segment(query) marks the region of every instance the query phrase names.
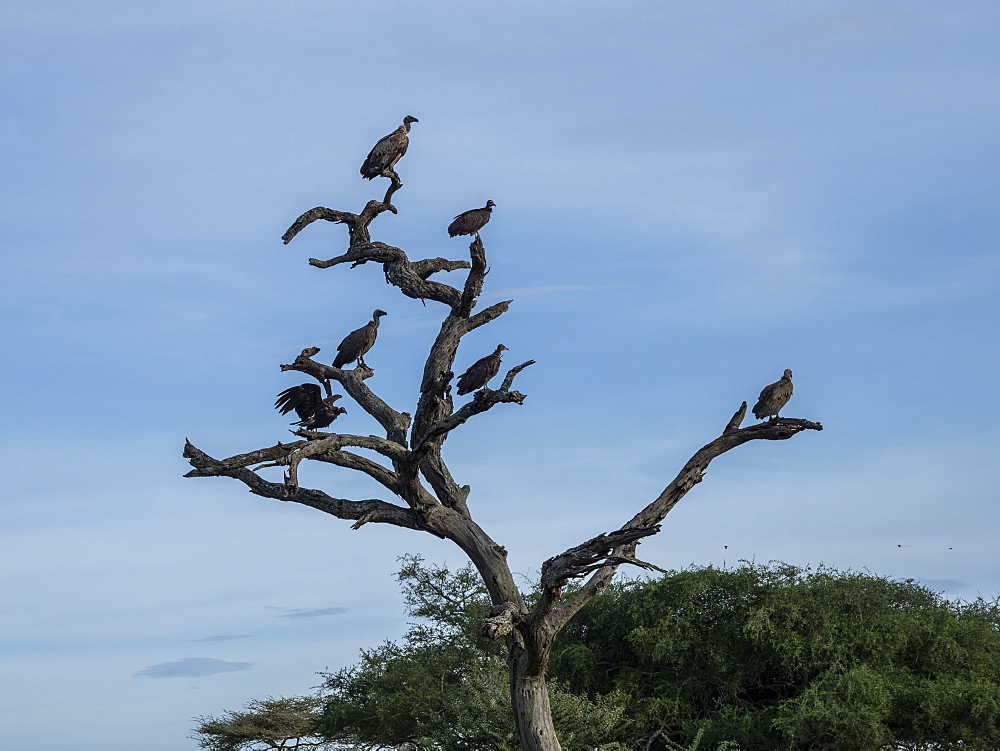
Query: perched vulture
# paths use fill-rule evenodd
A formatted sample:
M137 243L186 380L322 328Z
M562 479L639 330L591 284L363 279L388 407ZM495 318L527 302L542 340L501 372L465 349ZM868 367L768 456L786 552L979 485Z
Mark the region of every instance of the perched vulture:
M461 235L478 235L479 230L490 220L492 208L496 205L492 200L488 200L485 207L466 211L456 216L449 226L448 231L449 236L453 237Z
M316 384L308 383L288 388L280 393L275 403L275 407L284 415L294 410L300 419L293 424L309 429L316 429L328 427L340 414L346 413L345 409L335 406L334 402L343 396L338 394L322 399L320 387Z
M786 369L781 380L767 386L761 392L757 403L753 408L753 414L758 420L770 416L777 417L779 412L791 398L793 390L792 379L792 373L791 369Z
M348 334L338 346L338 353L333 363L334 367L340 368L356 360L364 367L369 367L364 363L363 355L368 352L375 343L380 317L388 314L384 311L377 309L373 313L373 319L364 326Z
M367 179L372 179L379 176L390 177L396 163L405 154L408 144L408 133L410 129L410 123L419 121L411 116L406 116L401 126L391 133L378 141L369 153L360 170L360 174Z
M482 358L469 367L458 379L458 395L464 395L483 387L498 373L501 361L501 352L509 348L500 344L493 353Z

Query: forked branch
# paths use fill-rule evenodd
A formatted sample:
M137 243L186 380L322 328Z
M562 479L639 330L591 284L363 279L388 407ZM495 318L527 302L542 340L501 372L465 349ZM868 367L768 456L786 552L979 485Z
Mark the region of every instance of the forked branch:
M533 359L509 369L500 388L495 390L484 388L473 393L473 399L451 415L442 419L430 427L414 448L414 452L419 455L433 440L446 435L472 417L487 411L498 403L514 403L522 405L526 395L518 391L510 391L514 377L523 369L535 363Z

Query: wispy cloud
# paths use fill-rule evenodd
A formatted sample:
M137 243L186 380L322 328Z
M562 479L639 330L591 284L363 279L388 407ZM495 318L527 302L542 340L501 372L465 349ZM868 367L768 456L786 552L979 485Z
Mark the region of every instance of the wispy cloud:
M293 619L308 619L332 615L342 614L348 612L346 608L340 607L333 607L309 610L296 609L273 606L264 606L270 609L275 610L288 611L278 617Z
M253 635L246 634L241 635L215 635L189 641L193 642L223 642L248 638Z
M199 677L234 671L250 670L254 663L244 662L232 662L211 658L183 658L179 660L152 665L135 673L135 677L143 676L154 678Z

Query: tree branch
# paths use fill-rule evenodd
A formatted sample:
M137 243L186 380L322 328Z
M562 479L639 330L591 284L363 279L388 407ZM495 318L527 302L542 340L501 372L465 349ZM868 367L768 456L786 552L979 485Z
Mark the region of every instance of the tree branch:
M282 455L265 464L256 467L255 471L272 466L285 466L289 468L285 476L285 485L294 488L298 487L298 467L303 459L312 459L363 472L395 494L401 494L398 476L392 471L372 460L354 453L342 450L343 446L361 443L367 447L376 446L378 441L389 446L395 445L390 442L370 437L375 440L351 440L359 437L336 434L314 434L314 438L304 442L298 442ZM401 452L393 451L394 456L400 456Z
M703 479L704 473L711 461L722 454L752 440L785 440L805 430L823 430L821 423L795 418L779 418L742 428L738 427L742 421L747 406L744 402L727 424L720 436L698 450L660 495L621 527L618 532L640 531L658 527L668 513L686 493ZM607 587L620 564L613 562L614 558L631 559L640 540L636 538L622 543L609 554L607 563L595 569L590 579L579 589L557 605L555 603L559 593L559 587L547 588L542 600L552 608L548 611L536 606L535 613L557 631L567 622L588 602ZM561 555L570 554L575 548Z
M186 441L183 456L187 459L196 472L185 476L222 476L231 477L244 483L254 495L273 499L294 502L309 506L345 520L362 520L390 524L401 527L430 532L439 536L443 536L426 525L415 511L376 499L357 501L333 497L321 491L301 488L291 488L282 483L273 483L265 480L256 473L244 467L230 468Z
M462 318L468 318L481 292L488 269L486 264L485 249L478 234L470 245L470 255L472 262L471 269L464 286L460 302L454 309L455 315Z
M344 254L328 260L309 259L310 265L320 268L327 268L345 263L352 263L352 268L369 262L374 262L382 264L387 283L397 286L407 297L423 300L427 299L437 301L454 308L461 299L461 293L451 286L424 278L437 270L444 270L445 266L435 263L436 259L426 259L417 266L408 259L404 251L381 242L365 242L353 246ZM457 268L465 268L464 262L444 262Z
M370 200L360 214L335 210L324 207L316 207L300 215L286 231L282 237L283 244L288 244L303 229L314 221L321 220L347 225L350 239L349 246L371 242L368 226L379 214L385 211L396 213L396 209L387 202L382 202Z
M433 424L415 446L414 453L418 455L424 451L429 443L439 437L446 435L475 415L485 412L498 403L515 403L521 406L526 396L520 392L509 390L514 378L520 371L534 363L534 360L529 360L509 370L500 388L496 390L481 389L473 393L473 399L453 414Z

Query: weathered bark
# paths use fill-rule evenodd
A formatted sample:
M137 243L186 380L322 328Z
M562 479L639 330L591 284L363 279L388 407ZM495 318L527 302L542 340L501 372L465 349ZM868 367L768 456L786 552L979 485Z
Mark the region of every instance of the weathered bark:
M540 671L531 667L537 665L541 656L539 645L535 644L528 648L517 646L511 648L509 657L510 687L516 727L520 746L523 750L538 751L560 751L561 747L553 723L544 669ZM544 663L547 664L551 644L544 654Z
M478 235L469 246L471 260L426 259L412 262L402 249L371 240L369 224L383 212L397 213L389 200L402 185L396 173L383 201L370 201L359 214L317 207L299 216L282 238L286 244L308 225L320 219L348 227L348 249L327 261L309 259L311 266L324 269L347 263L353 268L370 262L381 263L386 280L409 298L442 303L448 310L425 361L418 400L412 414L393 409L366 384L376 372L360 364L352 369L335 368L313 359L321 350L312 346L280 369L302 372L325 384L336 380L353 400L379 424L385 436L363 436L307 430L294 431L300 439L216 460L187 441L183 453L192 466L189 477L225 476L238 480L259 496L303 504L350 522L355 531L369 523L383 523L429 533L454 542L469 557L482 577L494 607L482 630L487 637L507 639L511 694L520 745L524 751L556 751L560 748L551 715L544 673L557 633L588 602L607 587L621 564L659 569L634 557L641 540L657 533L666 514L701 480L710 461L751 439L784 440L806 429L823 430L819 423L784 417L741 429L746 403L732 416L721 435L697 451L660 495L617 529L597 536L547 560L542 566L541 597L529 611L506 561L507 551L475 522L469 507L470 486L458 484L442 457L442 446L455 429L498 404L524 404L525 394L512 390L514 378L535 360L527 360L507 371L499 389L482 388L456 409L451 389L457 352L463 336L506 313L512 301L503 301L474 313L488 270L484 247ZM299 478L301 465L314 460L361 472L377 481L395 500L337 498L322 491L302 487ZM428 279L437 272L469 269L462 289ZM259 472L272 466L284 469L284 482L268 482ZM563 588L571 578L590 577L577 591L562 599Z

